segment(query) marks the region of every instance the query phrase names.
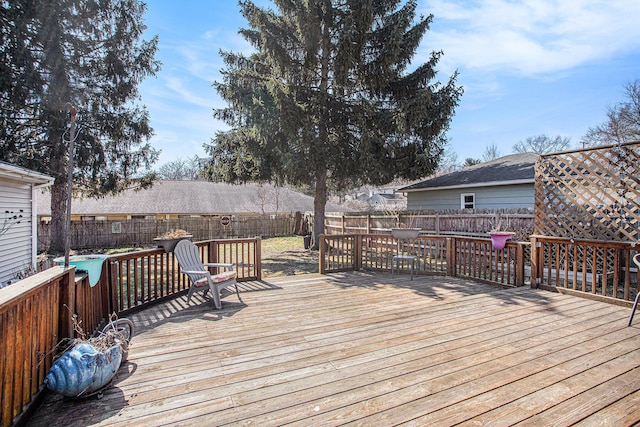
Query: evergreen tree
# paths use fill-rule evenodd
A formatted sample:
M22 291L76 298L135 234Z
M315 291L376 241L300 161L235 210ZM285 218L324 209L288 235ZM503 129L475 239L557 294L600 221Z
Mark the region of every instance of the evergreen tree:
M207 150L211 156L211 174L230 182L258 180L314 187L314 236L323 233L328 188L338 190L363 185L383 185L396 178L415 179L434 173L446 144L445 134L463 89L455 85L456 74L445 84L434 82L435 68L442 52L432 52L428 62L414 67L411 60L432 20L432 16L416 18L416 1L384 0L312 0L302 1L274 0L277 11L258 8L250 1L242 0L239 6L250 27L239 31L256 49L251 55L229 52L221 52L225 65L222 82L216 82L214 86L229 106L215 111L215 117L229 123L231 130L217 133Z
M75 142L73 179L76 189L89 196L115 193L133 185L148 185L154 178L153 174L139 175L140 171L148 170L159 154L147 142L152 133L146 109L135 102L140 100L137 87L144 77L156 74L160 65L154 58L157 47L157 38L147 41L140 40L144 29L142 18L146 5L139 0L13 0L0 5L2 28L0 32L0 105L2 112L0 131L0 159L53 176L55 180L51 193L52 224L53 228L51 247L54 253L64 250L64 220L66 215L68 150L70 118L69 104L78 110L78 125Z

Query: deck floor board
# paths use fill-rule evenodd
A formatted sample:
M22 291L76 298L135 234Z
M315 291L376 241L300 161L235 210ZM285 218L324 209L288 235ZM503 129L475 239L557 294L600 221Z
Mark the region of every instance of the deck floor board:
M113 386L104 391L102 398L64 399L50 394L27 425L40 426L275 425L455 425L630 425L640 420L640 322L627 328L628 308L524 287L507 289L455 278L399 275L359 272L322 275L290 276L240 284L244 305L232 293L223 297L223 310L213 311L210 300L196 295L188 306L184 296L130 315L136 326L128 361L121 368Z

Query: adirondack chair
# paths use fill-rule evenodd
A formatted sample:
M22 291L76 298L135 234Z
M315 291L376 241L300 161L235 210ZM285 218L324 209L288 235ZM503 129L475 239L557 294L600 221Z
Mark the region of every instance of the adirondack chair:
M194 292L198 290L204 291L205 296L208 291L211 291L216 309L221 309L222 305L219 291L234 284L239 301L243 303L238 290L236 278L238 273L233 270L233 264L217 263L203 263L200 257L198 247L192 242L188 240L182 240L175 245L174 254L177 259L183 274L187 275L191 283L188 295L187 303L189 304L191 298ZM226 271L216 274L211 274L207 267L221 267L226 268Z
M634 304L631 311L628 323L628 326L631 326L635 312L639 302L640 298L640 291L636 296ZM635 264L636 264L638 268L637 276L640 280L640 253L638 253L634 255L633 260Z

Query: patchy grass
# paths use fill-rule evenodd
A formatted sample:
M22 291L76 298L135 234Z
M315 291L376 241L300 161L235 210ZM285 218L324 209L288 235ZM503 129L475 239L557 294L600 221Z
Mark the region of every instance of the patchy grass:
M304 250L304 241L302 236L293 236L291 237L282 237L263 239L261 244L262 252L262 267L263 277L275 277L318 272L318 251Z

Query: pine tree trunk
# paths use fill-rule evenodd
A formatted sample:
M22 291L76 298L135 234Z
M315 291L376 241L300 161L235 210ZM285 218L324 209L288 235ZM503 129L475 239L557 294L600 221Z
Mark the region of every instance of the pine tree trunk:
M51 188L51 239L49 251L51 254L60 255L64 254L65 246L65 241L67 237L66 232L66 184L60 180L57 179Z
M327 197L327 173L325 168L324 170L318 172L316 178L314 200L314 220L312 244L311 250L319 250L319 236L324 233L325 212Z

